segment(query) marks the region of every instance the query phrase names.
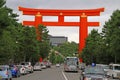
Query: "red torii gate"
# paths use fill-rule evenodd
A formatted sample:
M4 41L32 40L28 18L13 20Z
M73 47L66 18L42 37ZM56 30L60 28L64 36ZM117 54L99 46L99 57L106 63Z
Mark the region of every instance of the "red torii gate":
M35 21L23 21L23 25L30 25L35 26L36 30L37 30L39 24L42 24L46 26L79 26L79 52L81 52L85 45L85 40L88 34L88 26L99 26L99 22L87 22L87 16L100 16L100 12L104 12L104 8L93 9L87 10L59 10L55 9L57 10L53 9L55 10L51 9L35 9L29 8L19 7L19 10L23 12L23 15L31 15L35 16ZM64 22L64 16L79 16L80 18L80 22ZM58 16L58 22L52 22L42 21L42 16ZM40 39L40 37L36 37L38 38L39 41ZM35 32L39 33L38 31Z

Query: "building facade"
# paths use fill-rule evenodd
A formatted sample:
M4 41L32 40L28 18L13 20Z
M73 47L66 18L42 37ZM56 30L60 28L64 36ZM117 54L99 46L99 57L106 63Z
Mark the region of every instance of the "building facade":
M49 36L50 44L53 46L58 46L66 42L68 42L68 37L62 36Z

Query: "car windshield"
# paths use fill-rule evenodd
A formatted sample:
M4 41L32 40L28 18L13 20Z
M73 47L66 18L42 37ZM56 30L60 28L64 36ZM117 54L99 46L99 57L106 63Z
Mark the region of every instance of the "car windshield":
M41 64L37 63L36 62L35 66L39 66Z
M85 74L104 74L104 70L101 68L94 67L90 67L85 69Z
M120 66L114 66L115 71L116 70L120 70Z
M109 66L104 66L103 68L105 69L109 69Z
M11 70L15 68L14 67L10 67Z
M26 63L21 63L21 65L29 65L29 62L24 62Z
M67 65L75 65L77 64L73 61L69 61L68 63L67 61Z
M67 58L67 65L77 65L77 58Z
M17 66L18 68L22 68L22 66Z
M7 69L7 67L0 67L0 71L3 71Z

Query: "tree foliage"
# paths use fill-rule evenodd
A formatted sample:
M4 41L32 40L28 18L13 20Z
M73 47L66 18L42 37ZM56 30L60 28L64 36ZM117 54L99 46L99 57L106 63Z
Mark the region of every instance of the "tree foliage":
M42 33L40 33L41 39L39 43L40 48L39 46L40 53L39 51L39 53L43 59L47 57L49 53L50 49L50 43L48 37L48 32L49 32L47 28L45 26L41 25L39 25L38 29L40 30L38 31Z
M14 13L13 14L13 10L5 6L5 0L0 0L0 64L17 63L24 61L30 61L34 62L39 60L40 56L44 57L43 58L47 57L47 56L49 52L49 43L47 35L48 35L48 31L46 27L42 28L42 32L41 30L42 36L42 41L38 41L37 38L36 33L36 29L33 27L23 26L19 23L18 23L16 18L18 15ZM39 27L40 28L42 25L39 26Z
M100 63L104 63L108 64L112 62L116 63L120 63L120 58L119 60L120 54L119 55L120 49L120 35L119 37L120 33L120 10L115 10L117 11L114 11L111 17L108 21L109 22L105 22L104 29L103 27L102 33L98 33L96 30L92 30L91 33L86 40L86 45L82 53L82 55L84 62L88 63L89 64L93 62Z

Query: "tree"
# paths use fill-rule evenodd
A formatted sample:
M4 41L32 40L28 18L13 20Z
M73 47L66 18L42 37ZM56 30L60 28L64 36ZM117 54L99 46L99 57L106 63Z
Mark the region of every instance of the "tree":
M23 25L20 31L20 35L19 33L20 36L18 40L17 39L19 46L20 44L20 51L18 55L20 56L18 57L22 57L19 59L23 59L19 61L30 61L38 59L37 60L39 59L39 53L38 55L39 51L39 47L38 42L36 38L36 35L35 28L26 26L27 27L23 27Z
M78 44L74 42L66 42L58 46L54 46L53 49L59 52L64 56L66 57L69 56L74 56L74 54L78 52Z
M6 63L11 59L14 57L12 56L15 51L14 48L14 44L13 39L12 39L9 31L3 31L3 35L1 36L0 43L1 48L0 49L0 53L1 51L0 56L1 54L0 58L1 60L0 61L3 61L0 63Z
M5 4L6 3L5 0L0 0L0 8L2 8Z
M5 5L6 1L4 0L0 0L0 38L1 36L0 41L0 47L1 45L0 49L0 53L1 51L0 57L4 63L8 63L8 62L10 59L13 60L15 52L16 52L16 37L14 37L16 33L13 32L16 32L15 27L18 23L17 24L16 19L17 15L13 13L12 9L6 7Z
M11 25L15 25L16 24L17 26L17 22L15 21L17 21L16 17L18 17L18 15L14 13L13 13L12 9L9 8L5 6L6 1L4 0L0 0L0 34L2 34L2 31L7 27Z
M111 56L110 59L112 60L108 60L112 62L114 59L114 61L116 64L118 60L120 63L120 58L119 60L120 54L119 55L120 49L120 44L119 46L120 42L120 36L119 38L120 30L120 10L115 10L117 11L114 11L111 17L108 21L109 22L106 22L102 31L105 41L105 42L107 46L106 47L106 52Z
M101 36L98 32L98 31L93 29L91 32L91 35L90 33L86 40L86 44L85 48L84 48L82 53L82 57L84 61L85 62L89 64L91 64L93 62L98 62L100 57L98 54L102 51L100 51L101 47L100 46L102 42L101 43L102 39Z
M40 33L41 39L39 42L39 48L40 52L39 53L40 55L43 59L47 57L50 51L50 43L48 37L48 32L49 32L47 28L45 26L41 25L39 25L38 29Z
M117 11L114 11L111 17L108 21L109 22L105 22L104 29L103 27L102 33L98 33L97 31L93 30L92 29L91 33L86 40L86 44L85 48L84 48L82 53L82 57L84 61L85 62L89 64L91 64L94 60L97 63L104 63L108 64L114 61L115 63L119 63L120 61L119 56L120 58L120 53L119 55L120 49L120 36L119 38L120 30L120 10L115 10Z

